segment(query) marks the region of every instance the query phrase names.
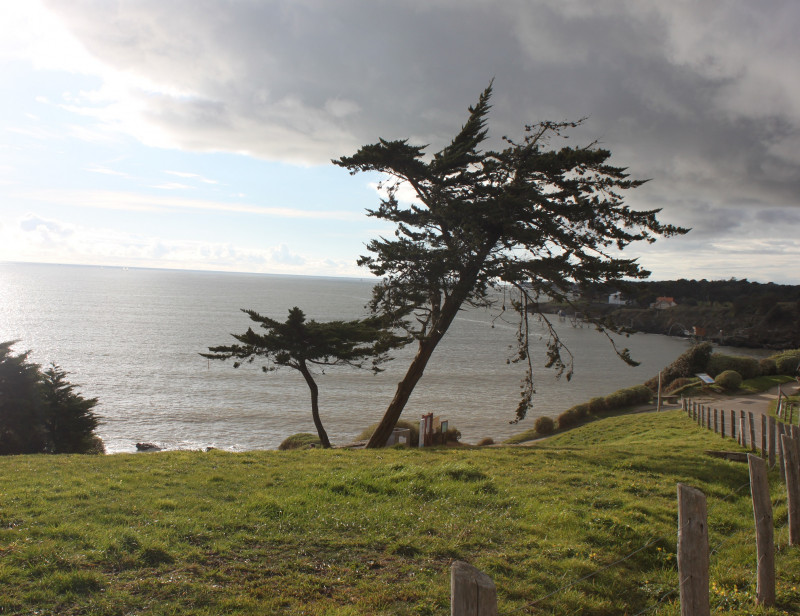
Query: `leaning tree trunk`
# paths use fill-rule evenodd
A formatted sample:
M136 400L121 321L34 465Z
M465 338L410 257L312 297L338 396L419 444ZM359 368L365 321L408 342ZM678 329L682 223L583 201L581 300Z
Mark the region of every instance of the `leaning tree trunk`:
M414 388L423 375L425 368L437 345L442 339L475 285L486 258L497 239L495 234L486 240L481 251L474 255L469 264L463 271L458 283L444 303L438 316L431 325L430 334L419 342L418 351L403 379L398 385L395 395L367 444L366 448L375 448L384 447L399 419Z
M319 413L318 400L318 387L305 363L303 362L299 364L298 369L305 379L311 393L312 417L321 443L324 448L330 448L331 446L328 436L322 424Z

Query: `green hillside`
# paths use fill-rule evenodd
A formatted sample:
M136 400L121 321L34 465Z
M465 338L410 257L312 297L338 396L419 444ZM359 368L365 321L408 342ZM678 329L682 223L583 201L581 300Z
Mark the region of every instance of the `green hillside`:
M713 609L730 614L800 613L800 548L788 548L786 497L774 471L771 478L775 508L779 608L762 612L755 609L755 543L746 465L708 457L702 450L720 447L720 440L675 411L604 419L530 447L303 451L228 453L219 451L100 456L21 456L0 458L0 614L101 614L108 615L195 614L449 614L449 564L455 559L467 560L490 575L497 583L501 614L677 614L676 525L676 484L680 481L701 489L708 495Z

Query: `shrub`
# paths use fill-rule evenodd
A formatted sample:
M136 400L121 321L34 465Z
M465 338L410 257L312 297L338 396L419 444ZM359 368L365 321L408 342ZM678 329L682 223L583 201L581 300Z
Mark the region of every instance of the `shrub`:
M486 437L482 439L476 444L479 446L487 446L492 445L496 442L490 437Z
M321 446L321 442L317 434L305 433L298 433L288 437L282 441L278 448L280 451L311 448L312 447Z
M712 347L711 343L705 342L694 346L689 349L681 355L671 364L661 371L662 383L662 388L667 386L672 383L675 379L695 376L698 372L707 372L708 365L712 352ZM658 374L644 384L651 390L656 391L658 387Z
M663 393L669 394L678 390L686 386L697 382L698 378L682 377L671 382L667 387L663 388Z
M602 397L593 397L587 404L589 413L594 414L601 414L611 409L607 407L606 398Z
M726 370L715 377L715 384L727 391L734 391L739 389L743 380L742 375L733 370Z
M552 433L555 429L555 424L554 420L550 417L546 416L541 416L536 419L534 424L534 428L537 433L541 435L548 435Z
M586 405L579 405L568 409L560 414L557 419L558 427L561 429L565 429L579 424L587 415Z
M795 350L789 350L772 356L769 358L775 361L777 374L795 376L799 365L800 365L800 349Z
M763 358L759 361L759 365L761 372L761 376L771 376L777 374L777 365L774 359L770 358Z
M761 375L761 368L757 359L749 357L724 355L717 353L711 355L707 371L710 376L714 377L726 371L735 371L739 373L743 379L747 379L754 378Z

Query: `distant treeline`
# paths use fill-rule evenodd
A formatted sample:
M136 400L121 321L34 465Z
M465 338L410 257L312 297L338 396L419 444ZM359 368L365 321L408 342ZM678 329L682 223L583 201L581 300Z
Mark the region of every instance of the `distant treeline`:
M597 301L606 301L609 294L619 291L629 301L642 307L648 306L660 297L672 297L676 303L690 306L697 305L732 304L737 310L753 310L764 313L777 303L800 302L800 286L752 282L745 279L737 280L732 278L728 280L691 280L627 282L614 288L597 286L593 289L588 289L588 294Z

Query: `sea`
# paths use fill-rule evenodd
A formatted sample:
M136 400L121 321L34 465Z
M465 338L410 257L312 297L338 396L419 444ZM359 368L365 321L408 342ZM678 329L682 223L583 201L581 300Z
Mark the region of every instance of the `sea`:
M252 322L240 309L250 309L282 321L295 305L316 321L365 317L375 279L360 279L0 262L0 341L17 340L14 352L30 351L30 359L44 366L54 362L69 373L69 380L84 397L99 399L95 410L101 420L98 432L109 453L134 452L137 442L150 442L164 449L204 449L210 447L234 451L274 449L290 434L315 431L311 417L309 391L301 375L288 367L264 374L261 361L234 369L232 362L207 360L200 355L211 346L235 343L230 334L245 332ZM553 317L554 325L574 357L575 376L569 381L544 367L546 329L534 317L532 321L536 395L527 419L513 425L525 366L508 361L514 356L517 327L497 308L463 310L439 345L403 413L403 419L415 421L430 411L461 431L463 443L475 443L487 437L499 441L532 426L536 416L554 416L580 402L646 381L687 349L691 342L679 338L641 334L615 338L619 348L627 347L640 365L632 368L617 358L608 339L588 325ZM316 371L322 420L334 446L347 444L380 419L415 351L412 345L397 352L381 374L344 367L331 367ZM741 349L722 350L743 355Z

